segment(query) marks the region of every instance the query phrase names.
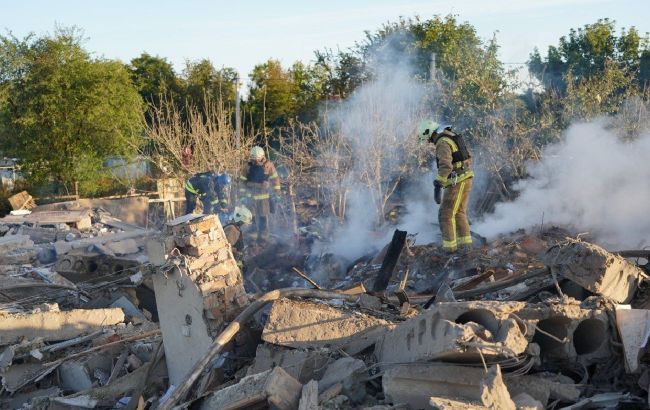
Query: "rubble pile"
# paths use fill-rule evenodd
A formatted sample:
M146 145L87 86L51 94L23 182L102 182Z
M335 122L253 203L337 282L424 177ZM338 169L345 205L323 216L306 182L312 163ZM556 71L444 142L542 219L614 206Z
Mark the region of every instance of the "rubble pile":
M58 408L341 409L520 409L647 408L650 385L650 357L647 353L650 318L647 273L649 250L613 252L583 240L567 238L567 232L554 227L539 233L517 232L490 243L482 243L463 255L447 256L434 244L417 245L413 236L399 230L384 250L349 263L328 255L314 264L306 263L308 248L278 241L246 249L244 269L240 269L216 215L186 215L166 223L160 231L150 231L115 211L109 214L105 206L71 210L30 208L31 213L0 219L0 375L2 382L0 408Z

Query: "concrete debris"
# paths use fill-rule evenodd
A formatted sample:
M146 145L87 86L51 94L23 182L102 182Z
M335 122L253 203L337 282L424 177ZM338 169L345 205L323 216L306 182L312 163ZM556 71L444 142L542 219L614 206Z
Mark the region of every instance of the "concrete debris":
M462 376L456 376L449 372L444 375L454 377L452 384L445 388L442 374L436 389L426 394L426 388L421 388L418 394L404 395L405 402L411 408L455 409L453 410L468 409L516 410L516 406L511 398L507 388L503 382L499 365L495 365L487 371L480 369L481 374L475 373L469 373L470 380L463 381ZM393 396L393 401L397 402Z
M480 384L485 375L484 368L452 365L440 363L415 363L412 365L408 364L398 365L387 369L382 378L383 392L392 403L408 403L411 408L426 408L432 396L441 397L462 398L469 401L476 402L480 401Z
M319 382L319 391L322 393L330 387L338 383L342 385L342 393L354 402L360 402L366 394L364 384L359 381L365 372L366 368L365 363L361 360L350 357L342 357L328 366L323 377Z
M56 341L70 339L94 330L124 322L124 312L119 308L111 308L107 309L78 309L64 312L60 311L41 312L14 314L0 314L0 345L14 344L24 340L39 338L44 341Z
M299 348L319 348L342 349L348 353L354 355L375 344L380 337L393 327L390 322L357 312L348 312L323 304L282 299L274 301L261 337L265 342L288 347Z
M153 277L153 281L161 328L165 342L164 346L171 384L178 384L197 361L212 345L213 337L244 307L248 300L243 285L243 278L232 253L218 218L213 215L188 218L187 214L167 224L164 235L157 239L158 244L147 244L147 249L153 251L152 259L158 260L162 256L154 252L160 249L177 249L179 253L176 257L169 254L165 256L166 265L161 266ZM179 264L172 264L173 257Z
M298 408L303 386L296 380L286 373L282 368L277 367L262 373L245 377L237 384L217 391L203 401L200 408L205 410L212 409L234 410L254 408L264 403L274 409L283 410L292 410Z
M526 393L523 392L512 398L517 410L544 410L546 407L539 401L538 401Z
M60 387L73 392L79 392L90 389L93 384L87 368L82 363L75 361L71 361L61 364L58 369L59 377L61 382Z
M247 369L247 375L257 374L266 371L275 367L281 367L290 375L302 383L306 383L313 379L320 380L323 376L325 369L330 369L327 365L329 361L329 357L325 352L295 349L290 349L265 343L258 345L253 364Z
M618 303L629 303L633 297L640 280L646 277L645 273L638 267L628 262L623 257L613 254L598 246L590 243L578 241L570 241L550 248L545 255L543 259L553 272L576 283L591 292L608 298Z
M488 370L486 377L482 380L480 389L481 404L490 409L501 410L515 410L515 404L512 400L506 386L503 381L499 365L495 365Z
M398 230L390 244L353 262L331 253L315 257L311 241L317 224L320 241L327 237L327 226L316 219L289 241L275 235L265 245L250 240L247 226L242 227L243 247L234 255L218 216L194 214L149 224L148 197L88 200L33 207L27 194L14 197L21 214L0 219L0 408L157 408L164 410L192 402L194 407L229 409L265 408L310 410L321 409L516 409L625 407L646 401L650 370L650 310L636 308L649 305L647 275L637 264L638 251L624 251L620 256L588 242L567 240L568 231L551 227L533 235L522 231L477 246L462 257L448 258L435 243L415 246L414 237ZM152 200L165 205L164 215L175 215L178 209L163 198Z
M528 343L521 328L514 319L496 319L485 322L481 313L475 318L469 316L453 321L444 319L439 312L435 310L427 311L399 325L392 331L386 333L377 348L379 358L382 363L399 363L426 360L460 361L479 363L485 358L490 360L512 358L522 354L527 350Z
M298 410L319 410L318 396L319 386L317 381L312 380L307 383L303 385Z
M616 308L616 323L623 346L623 351L625 359L625 366L628 373L637 373L640 365L640 358L644 353L649 341L650 335L650 310L640 309L633 309L628 305L618 305Z

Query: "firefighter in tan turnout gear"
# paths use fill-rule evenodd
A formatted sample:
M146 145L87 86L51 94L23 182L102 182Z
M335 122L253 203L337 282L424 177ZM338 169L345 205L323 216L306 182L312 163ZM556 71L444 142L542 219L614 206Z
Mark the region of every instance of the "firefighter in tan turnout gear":
M436 158L438 173L434 181L435 197L436 203L440 204L438 219L442 235L442 246L444 251L454 254L458 249L465 250L471 249L472 241L468 219L466 215L474 173L471 168L471 155L462 136L453 132L449 125L441 125L431 120L423 120L418 127L418 134L420 141L434 143L436 148Z
M240 194L243 203L249 206L253 212L254 218L254 223L257 233L257 241L264 243L268 238L269 232L268 221L270 214L274 212L275 205L279 203L281 191L280 180L274 165L271 161L265 158L264 150L258 146L251 148L250 159L240 177L241 181Z

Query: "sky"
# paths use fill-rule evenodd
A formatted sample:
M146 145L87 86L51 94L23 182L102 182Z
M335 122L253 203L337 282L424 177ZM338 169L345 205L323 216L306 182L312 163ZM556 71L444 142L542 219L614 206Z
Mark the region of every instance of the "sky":
M33 32L38 35L52 32L56 26L76 26L82 29L87 39L84 47L99 57L114 58L127 62L144 52L167 58L180 73L187 60L210 59L216 67L234 67L245 80L254 66L271 58L278 59L287 66L298 60L305 62L313 60L315 50L346 48L363 39L365 30L375 31L385 22L418 15L422 18L450 14L475 26L480 37L487 40L496 35L502 61L514 67L526 61L534 46L544 51L572 28L577 28L605 17L615 20L618 28L634 26L642 33L650 31L650 0L414 0L397 1L375 0L266 0L210 1L188 0L113 0L109 1L67 0L0 0L0 29L21 37Z

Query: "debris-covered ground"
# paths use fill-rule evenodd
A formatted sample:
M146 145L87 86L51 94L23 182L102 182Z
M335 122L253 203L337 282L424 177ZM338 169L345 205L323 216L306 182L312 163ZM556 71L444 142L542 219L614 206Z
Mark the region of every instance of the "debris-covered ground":
M556 227L533 233L517 232L489 243L479 240L469 253L448 257L434 244L416 244L411 234L397 230L385 248L351 263L327 254L315 260L310 255L307 227L291 240L274 239L263 246L249 243L239 266L217 216L188 215L172 220L159 229L147 229L142 200L125 199L39 207L0 219L0 367L2 408L67 409L71 408L326 409L527 409L648 408L650 364L646 350L650 329L647 279L649 250L606 250Z

